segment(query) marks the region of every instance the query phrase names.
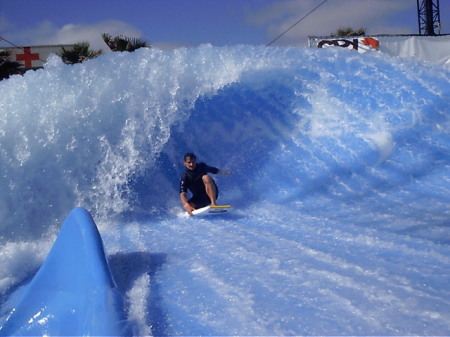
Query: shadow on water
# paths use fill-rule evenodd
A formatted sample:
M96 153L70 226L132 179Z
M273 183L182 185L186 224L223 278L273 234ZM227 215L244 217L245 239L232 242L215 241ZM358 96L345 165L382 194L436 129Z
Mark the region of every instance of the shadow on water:
M119 289L124 294L132 288L136 280L144 274L148 274L150 278L150 292L146 302L148 303L146 317L146 324L151 327L152 336L168 336L168 332L167 313L163 306L159 286L157 274L167 260L166 254L160 253L134 252L128 254L118 253L108 257L110 268Z

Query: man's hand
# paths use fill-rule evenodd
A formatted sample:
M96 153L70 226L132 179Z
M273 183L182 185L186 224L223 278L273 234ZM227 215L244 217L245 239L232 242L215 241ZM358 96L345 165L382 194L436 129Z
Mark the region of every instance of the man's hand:
M227 171L221 170L220 171L219 169L218 174L223 175L229 175L234 173L231 171L225 170Z
M183 205L187 213L192 216L193 215L192 212L194 209L189 203L186 194L186 192L181 192L180 194L180 198L181 202Z
M184 207L187 213L191 216L193 215L192 213L194 209L189 203L185 203Z

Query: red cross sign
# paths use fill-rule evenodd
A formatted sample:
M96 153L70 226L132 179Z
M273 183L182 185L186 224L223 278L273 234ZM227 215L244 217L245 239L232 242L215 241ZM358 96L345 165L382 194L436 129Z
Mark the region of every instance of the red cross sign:
M32 68L32 61L35 60L40 60L39 53L31 53L31 47L24 47L23 49L24 53L22 54L16 54L16 61L24 61L25 65L25 68Z

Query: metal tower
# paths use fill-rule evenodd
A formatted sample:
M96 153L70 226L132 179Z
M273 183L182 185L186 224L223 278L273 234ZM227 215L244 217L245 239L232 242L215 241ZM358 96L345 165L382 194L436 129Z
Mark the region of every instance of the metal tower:
M417 0L419 30L419 35L440 35L440 23L439 4L439 0ZM436 33L435 28L437 31Z

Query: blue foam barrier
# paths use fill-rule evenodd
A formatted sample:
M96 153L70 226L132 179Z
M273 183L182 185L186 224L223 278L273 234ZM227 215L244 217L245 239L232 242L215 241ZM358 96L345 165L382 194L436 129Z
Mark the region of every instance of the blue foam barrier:
M50 336L81 335L85 336L94 335L123 336L132 334L126 319L122 295L117 289L106 259L101 237L96 225L88 211L79 207L73 209L67 217L53 246L46 259L32 280L21 291L22 295L18 297L11 310L0 329L0 336L46 335Z

